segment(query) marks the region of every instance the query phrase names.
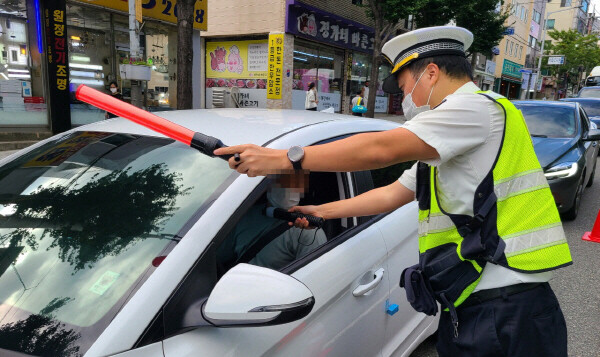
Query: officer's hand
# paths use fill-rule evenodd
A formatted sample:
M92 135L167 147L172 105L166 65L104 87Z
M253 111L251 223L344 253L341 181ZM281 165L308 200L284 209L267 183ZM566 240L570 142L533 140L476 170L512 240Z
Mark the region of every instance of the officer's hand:
M293 207L288 210L290 212L298 212L307 215L311 215L317 217L322 217L323 219L323 214L319 210L319 206L310 205L306 206L297 206ZM298 228L307 229L312 229L316 227L310 226L307 218L297 218L294 223L290 222L289 223L290 226L294 226Z
M237 162L233 156L228 161L231 168L242 174L246 174L250 177L261 176L265 176L271 174L280 174L284 172L292 172L292 167L291 163L287 157L287 151L267 148L251 144L232 146L218 149L214 151L214 155L220 156L225 155L231 155L238 153L240 158Z

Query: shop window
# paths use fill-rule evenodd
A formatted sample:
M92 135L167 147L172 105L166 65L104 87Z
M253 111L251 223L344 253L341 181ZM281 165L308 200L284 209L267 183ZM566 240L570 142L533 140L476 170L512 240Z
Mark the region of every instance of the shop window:
M23 0L22 6L6 7L0 6L0 99L0 125L47 125L46 106L43 102L43 87L41 75L33 79L35 87L32 87L32 70L41 71L39 62L32 61L30 57L29 44L34 39L28 39L27 27L28 15L25 9L25 4Z
M372 56L369 54L354 52L352 56L352 67L348 93L349 97L352 98L360 91L365 98L365 105L369 92L373 89L374 83L370 81ZM386 63L380 65L379 69L378 88L376 88L376 103L375 112L387 112L388 104L388 97L386 93L384 93L381 87L384 79L390 74L391 67ZM366 87L367 80L369 80L369 87Z
M311 82L315 83L319 97L318 110L322 110L331 107L337 112L341 112L342 81L342 77L344 61L344 51L334 48L305 41L295 40L293 55L294 66L293 70L292 99L292 109L304 109L305 97L308 86Z

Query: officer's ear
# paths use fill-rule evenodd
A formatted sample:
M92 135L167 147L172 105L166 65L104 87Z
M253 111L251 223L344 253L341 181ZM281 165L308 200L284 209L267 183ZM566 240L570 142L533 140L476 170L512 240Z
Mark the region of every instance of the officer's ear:
M424 76L431 82L435 84L438 80L440 75L440 69L437 64L433 63L429 63L426 68L426 72Z

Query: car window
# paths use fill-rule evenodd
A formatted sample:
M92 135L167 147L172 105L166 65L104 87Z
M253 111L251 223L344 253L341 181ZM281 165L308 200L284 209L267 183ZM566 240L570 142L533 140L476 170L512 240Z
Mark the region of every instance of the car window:
M136 289L155 269L152 263L156 257L164 256L183 235L185 228L201 207L210 204L224 189L233 175L225 161L211 158L170 139L134 135L81 131L52 141L0 167L0 317L0 348L45 356L79 356L84 354Z
M345 190L340 190L339 178L343 173L312 173L304 179L287 180L288 184L282 184L282 176L267 181L267 189L242 215L217 248L217 269L219 277L238 263L248 263L272 269L279 270L301 258L349 228L348 223L353 221L348 220L344 222L340 219L326 221L325 225L319 229L301 229L289 226L287 222L267 215L267 210L275 208L281 208L286 210L295 205L315 205L338 200L345 198ZM306 182L301 185L295 184L289 185L289 181Z
M577 128L575 120L575 108L571 106L545 105L531 105L515 103L515 106L522 111L524 117L531 135L536 136L556 138L569 137L574 137L576 133Z
M585 98L600 98L600 89L594 88L588 88L590 89L583 88L580 92L578 96L578 97Z
M585 111L581 109L580 110L579 112L582 119L582 126L583 124L582 130L584 133L588 131L589 131L590 125L590 121Z
M411 161L392 165L388 167L372 170L371 169L371 174L374 188L386 186L398 180L405 170L409 169L414 165L415 161Z
M600 100L598 101L592 101L594 102L586 101L582 101L578 102L580 105L585 111L588 116L600 116Z

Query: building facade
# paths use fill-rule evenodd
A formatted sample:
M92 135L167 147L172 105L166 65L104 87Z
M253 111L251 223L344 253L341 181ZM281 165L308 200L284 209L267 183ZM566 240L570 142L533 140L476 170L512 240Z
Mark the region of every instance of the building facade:
M109 84L114 81L119 85L124 101L131 102L131 86L142 86L143 97L139 106L151 111L169 110L176 107L176 59L177 31L174 1L158 1L144 2L142 10L144 25L137 35L140 43L140 52L135 59L130 54L130 39L127 1L99 0L10 0L0 6L0 47L0 96L2 100L0 111L0 127L47 127L56 132L104 119L106 113L76 100L74 92L79 85L83 84L108 93ZM194 50L195 82L200 83L201 42L199 30L194 32ZM147 80L130 80L124 74L123 65L137 65L147 76ZM200 29L205 21L205 2L198 1L194 27ZM201 107L201 87L198 85L194 107Z
M522 85L523 76L521 70L524 69L528 50L531 18L530 6L529 2L523 3L514 0L505 2L503 6L510 10L510 15L505 22L508 27L508 32L501 41L496 51L497 55L492 59L496 62L495 75L494 91L503 95L510 99L520 98Z
M549 0L546 6L546 10L549 14L547 26L547 30L555 29L560 31L572 29L577 31L582 34L586 34L588 26L588 13L590 2L590 0Z
M227 97L234 86L239 93L239 106L246 107L295 109L304 109L306 93L309 83L315 82L319 98L318 109L333 108L335 112L349 113L351 98L364 89L370 75L374 32L371 20L367 16L364 8L352 0L303 1L291 0L249 0L242 2L231 0L208 2L210 20L207 31L202 35L205 42L205 108L211 108L224 92ZM368 88L378 92L374 111L383 113L396 110L400 105L399 100L387 96L380 88ZM389 73L389 65L380 66L380 81Z

